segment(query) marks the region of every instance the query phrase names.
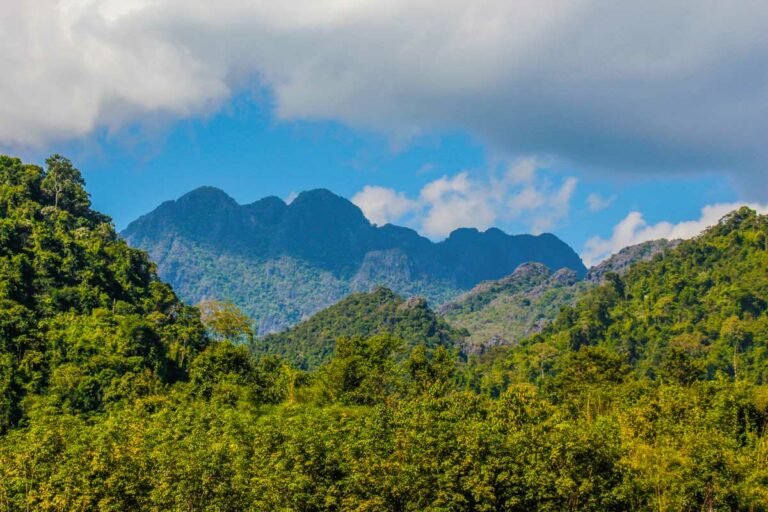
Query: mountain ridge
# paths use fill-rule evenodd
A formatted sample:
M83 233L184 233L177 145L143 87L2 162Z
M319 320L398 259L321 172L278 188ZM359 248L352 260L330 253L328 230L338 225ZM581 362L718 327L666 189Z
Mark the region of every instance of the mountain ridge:
M365 291L382 284L403 295L424 295L434 304L445 302L482 281L503 277L525 262L538 261L554 269L571 268L581 277L586 274L586 267L573 249L552 234L532 235L509 235L497 228L480 231L474 228L459 228L442 241L433 242L412 229L390 224L381 227L371 224L356 205L326 189L303 191L289 204L272 195L242 206L219 188L201 187L171 201L167 201L130 224L121 234L129 243L150 253L162 277L173 285L183 299L193 303L209 298L232 300L258 321L260 335L284 328L356 291Z

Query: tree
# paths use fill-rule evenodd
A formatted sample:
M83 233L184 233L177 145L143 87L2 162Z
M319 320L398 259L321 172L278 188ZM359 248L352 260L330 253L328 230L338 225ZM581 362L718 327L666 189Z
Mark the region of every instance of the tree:
M84 212L90 205L89 197L84 187L85 182L79 170L74 167L69 159L55 153L46 160L47 169L41 184L41 189L48 197L53 199L55 210L61 208L77 213Z
M347 404L368 405L379 403L393 393L398 383L397 374L393 356L402 345L402 341L388 334L379 334L368 338L356 337L338 339L336 345L336 355L321 371L327 399Z
M251 344L254 339L254 333L251 321L237 306L229 302L218 301L214 300L207 300L200 303L198 307L201 313L201 320L213 338L219 341L227 340L233 343L246 343Z
M443 395L451 388L456 364L453 356L442 346L430 351L423 345L419 345L413 348L405 365L409 377L411 392L415 394L421 394L430 391L436 395Z

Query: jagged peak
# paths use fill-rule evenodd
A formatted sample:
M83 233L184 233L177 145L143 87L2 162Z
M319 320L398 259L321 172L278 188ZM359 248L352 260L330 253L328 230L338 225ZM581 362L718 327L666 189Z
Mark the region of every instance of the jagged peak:
M318 188L300 192L290 204L289 206L295 208L308 204L312 205L320 203L329 204L340 204L353 206L357 208L351 201L324 188Z
M288 212L295 214L309 214L316 218L319 215L331 215L336 218L345 218L360 224L364 224L370 226L370 222L366 218L361 209L349 200L326 189L320 188L302 192L288 205Z
M546 265L542 263L538 262L525 262L518 266L515 270L512 275L518 275L535 273L548 275L551 273L551 269Z
M455 241L463 239L480 235L481 233L477 228L471 227L462 227L454 230L450 233L446 239L446 241Z
M211 186L201 186L181 196L176 202L178 204L225 204L237 206L239 205L234 199L221 189Z
M266 205L273 206L279 206L288 207L287 203L281 198L274 195L270 195L259 199L253 202L246 205L244 205L250 207Z

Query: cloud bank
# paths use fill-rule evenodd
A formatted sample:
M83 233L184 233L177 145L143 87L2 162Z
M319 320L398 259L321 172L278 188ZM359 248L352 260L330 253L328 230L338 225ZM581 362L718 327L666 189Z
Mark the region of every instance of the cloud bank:
M721 203L702 207L699 219L674 223L664 221L651 225L646 222L642 213L637 211L631 212L613 228L612 236L608 239L594 237L587 241L584 252L580 255L588 267L598 263L607 257L625 247L647 241L665 238L670 240L693 238L709 227L716 224L721 218L742 206L747 206L762 214L768 214L768 204Z
M0 62L5 70L0 81L0 145L14 147L82 137L101 129L116 130L128 123L154 116L182 118L216 112L235 93L256 85L270 90L280 119L328 119L382 131L400 138L436 130L463 130L476 135L500 153L555 156L597 172L632 173L702 170L727 171L755 195L768 192L764 177L768 156L764 135L768 130L768 4L763 0L648 0L644 2L617 2L610 0L363 0L355 2L302 0L279 2L260 0L142 0L41 0L4 2L0 12Z
M450 176L443 176L423 186L417 198L410 198L404 193L389 188L374 186L366 186L351 199L357 205L371 222L380 225L388 223L403 223L408 224L427 236L438 239L446 236L459 227L474 227L483 231L501 222L518 222L536 234L552 229L568 215L572 197L578 181L572 177L565 177L556 182L538 172L535 160L528 158L509 166L500 177L492 173L485 179L474 178L466 171Z

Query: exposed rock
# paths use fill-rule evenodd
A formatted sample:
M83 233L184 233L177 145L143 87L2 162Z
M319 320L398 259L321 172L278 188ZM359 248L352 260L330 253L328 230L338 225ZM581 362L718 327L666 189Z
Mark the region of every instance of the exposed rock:
M625 274L630 267L635 263L641 261L650 261L656 255L675 248L681 243L681 240L672 240L661 239L644 242L639 244L626 247L597 265L590 268L584 280L600 284L603 282L604 278L607 273L615 273L619 275Z
M416 296L409 298L398 307L398 309L406 311L411 311L417 309L426 309L428 306L427 299L423 297Z
M562 268L553 274L548 280L548 284L552 286L569 286L575 284L579 280L576 272L570 269L566 268Z
M553 235L509 235L494 227L483 232L473 228L457 229L441 242L433 242L411 229L391 225L373 226L351 201L323 189L304 192L289 204L276 197L269 197L242 206L222 191L211 187L202 187L174 201L167 201L152 212L131 223L122 234L129 243L150 252L162 278L172 284L179 296L189 303L197 303L204 297L230 300L239 306L266 330L284 328L356 291L366 292L376 285L384 285L404 296L422 295L437 305L450 300L484 280L498 279L513 272L525 261L537 261L555 268L570 267L582 276L587 270L573 249Z

